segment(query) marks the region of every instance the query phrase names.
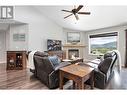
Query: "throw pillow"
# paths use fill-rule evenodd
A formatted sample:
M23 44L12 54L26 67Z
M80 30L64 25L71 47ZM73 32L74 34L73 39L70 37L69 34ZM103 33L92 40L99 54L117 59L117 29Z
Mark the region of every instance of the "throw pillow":
M50 61L54 66L59 65L61 61L60 60L58 57L59 56L54 55L56 56L49 56L48 58Z

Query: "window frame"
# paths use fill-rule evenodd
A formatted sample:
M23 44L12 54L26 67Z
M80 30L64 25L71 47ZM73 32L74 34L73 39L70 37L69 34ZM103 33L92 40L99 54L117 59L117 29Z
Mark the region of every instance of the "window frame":
M112 33L116 32L117 34L116 42L117 41L116 47L118 50L118 43L119 39L118 41L119 33L118 31L111 31L113 32L108 32L98 33L88 34L88 54L91 55L96 55L97 56L101 54L94 54L90 52L91 50L91 49L90 36L92 35L96 35L103 34ZM110 37L110 36L109 35L109 37ZM98 38L99 38L99 37L98 36Z

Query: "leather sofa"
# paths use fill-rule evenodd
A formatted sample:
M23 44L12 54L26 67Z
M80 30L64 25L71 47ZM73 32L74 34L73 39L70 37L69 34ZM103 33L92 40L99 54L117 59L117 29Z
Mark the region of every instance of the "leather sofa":
M52 89L53 88L57 88L59 85L59 68L66 66L70 64L69 62L60 62L59 57L58 59L55 55L54 59L53 56L48 56L47 54L40 52L36 52L34 55L34 59L35 71L35 75L40 81L41 79L41 82L45 84L48 88ZM57 62L57 64L54 64L54 62Z
M104 58L99 64L97 68L94 69L94 85L96 88L103 89L106 87L111 78L113 74L115 64L117 57L117 56L116 52L113 51L105 54L104 54L103 58ZM90 80L89 80L85 83L89 84L90 82Z
M42 62L40 60L38 57L36 60L37 55L39 57L48 57L48 53L38 51L36 52L35 53L33 57L34 59L34 63L35 69L34 70L30 69L31 72L34 73L34 76L37 77L37 72L36 65L37 67L36 63L38 62ZM38 58L39 60L37 60Z

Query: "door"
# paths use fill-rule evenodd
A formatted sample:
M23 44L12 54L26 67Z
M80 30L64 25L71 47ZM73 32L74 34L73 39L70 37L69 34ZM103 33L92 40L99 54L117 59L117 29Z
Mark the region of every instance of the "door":
M5 39L6 39L5 36L6 38L6 34L5 31L1 31L0 29L0 63L5 63L6 61L6 43Z

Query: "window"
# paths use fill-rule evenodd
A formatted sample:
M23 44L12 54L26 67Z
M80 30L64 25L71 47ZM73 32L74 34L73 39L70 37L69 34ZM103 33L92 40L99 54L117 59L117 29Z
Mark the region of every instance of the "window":
M114 33L109 33L94 35L90 35L89 38L89 53L91 54L102 55L106 53L108 51L116 50L117 48L117 32L112 32Z

